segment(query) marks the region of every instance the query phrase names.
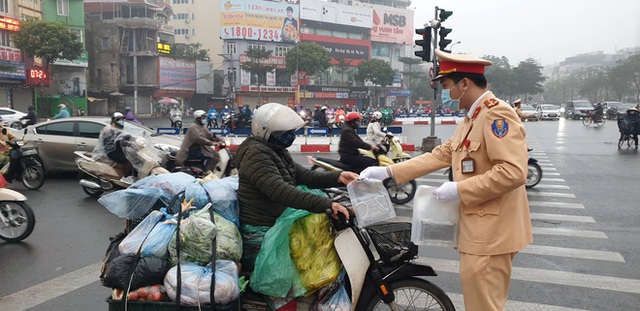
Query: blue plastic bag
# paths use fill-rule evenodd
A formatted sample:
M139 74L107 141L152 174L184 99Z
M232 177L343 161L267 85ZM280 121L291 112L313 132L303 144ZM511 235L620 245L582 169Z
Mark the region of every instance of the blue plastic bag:
M256 292L275 297L286 297L292 289L292 293L288 296L298 297L304 295L306 291L298 272L290 257L289 238L289 232L292 226L297 219L311 214L309 211L287 208L277 220L273 227L267 231L263 241L262 248L256 259L255 267L250 279L250 286Z
M234 223L238 227L240 226L239 219L239 204L237 194L239 181L237 176L232 176L206 182L202 185L207 192L209 201L206 202L212 202L212 207L214 211L226 219Z
M141 245L156 225L161 221L164 216L163 212L157 211L153 211L124 238L119 245L118 248L121 254L134 254L139 250Z
M159 257L167 257L168 246L171 239L175 234L177 227L177 223L170 220L166 220L165 222L159 222L153 229L149 234L148 238L144 243L142 250L142 254L149 255L153 255Z

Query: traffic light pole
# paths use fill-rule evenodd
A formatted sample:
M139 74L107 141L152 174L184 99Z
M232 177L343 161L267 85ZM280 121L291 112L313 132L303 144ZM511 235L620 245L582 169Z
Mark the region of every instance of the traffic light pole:
M436 107L440 102L438 99L438 84L439 83L435 82L432 87L434 95L431 105L431 109L430 116L431 114L430 129L430 136L423 138L422 143L422 152L430 152L437 146L441 144L441 140L437 137L435 133L436 113ZM439 66L437 62L437 58L435 52L438 46L437 42L438 40L438 27L434 27L433 21L431 27L432 25L433 34L432 38L433 42L433 47L432 64L434 72L434 77L438 75L439 70ZM437 21L439 8L436 6L435 8L434 21Z

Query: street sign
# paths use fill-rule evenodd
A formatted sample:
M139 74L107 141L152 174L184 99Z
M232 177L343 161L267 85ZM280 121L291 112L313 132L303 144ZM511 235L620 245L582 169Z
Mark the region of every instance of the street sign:
M229 134L230 133L230 129L228 128L209 128L208 130L212 133L213 133L217 135L225 135L225 136Z
M177 128L157 128L157 133L159 134L174 135L178 135L180 132L181 131Z
M307 135L312 136L327 136L329 131L328 128L308 128L307 133Z

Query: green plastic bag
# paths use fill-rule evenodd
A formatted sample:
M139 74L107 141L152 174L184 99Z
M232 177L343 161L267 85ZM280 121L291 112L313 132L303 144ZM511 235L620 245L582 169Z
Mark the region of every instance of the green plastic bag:
M309 211L287 208L265 235L261 250L257 257L254 270L250 278L250 286L256 292L275 297L287 297L290 291L293 292L288 296L298 297L304 295L306 291L299 274L291 259L289 244L289 232L295 221L298 219L311 214Z

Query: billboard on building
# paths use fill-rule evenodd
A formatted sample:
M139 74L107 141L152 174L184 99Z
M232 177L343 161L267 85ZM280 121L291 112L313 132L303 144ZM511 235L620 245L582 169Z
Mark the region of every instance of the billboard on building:
M202 61L196 60L196 74L197 78L196 87L196 93L201 94L214 94L214 76L213 63L206 61Z
M371 39L372 42L380 42L400 44L413 44L413 35L414 29L413 25L414 11L384 6L368 4L357 2L353 5L363 8L372 8L373 11L372 16Z
M344 44L340 43L330 42L320 42L316 41L315 44L319 45L324 47L332 58L360 59L369 59L369 52L370 48L367 46L361 46Z
M372 8L362 7L357 7L315 0L301 0L300 5L301 9L300 14L301 19L321 22L325 22L331 24L337 24L371 29L372 25L373 17Z
M159 79L159 88L165 90L178 90L196 92L196 63L193 61L169 58L163 57L159 57L158 63Z
M298 42L299 20L299 6L294 4L249 0L224 0L220 2L220 19L221 31L220 35L222 39L240 39L275 42L289 42L293 43Z

